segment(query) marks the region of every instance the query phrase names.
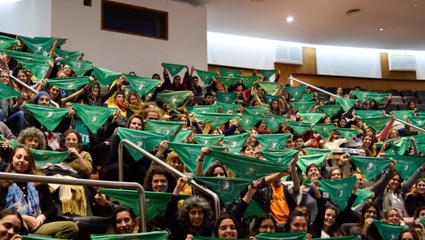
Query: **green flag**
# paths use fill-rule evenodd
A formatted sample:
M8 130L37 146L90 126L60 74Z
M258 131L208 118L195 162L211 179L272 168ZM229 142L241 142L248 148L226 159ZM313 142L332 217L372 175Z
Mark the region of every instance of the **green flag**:
M55 52L58 57L65 58L76 59L80 58L80 57L83 52L81 51L75 51L65 50L57 48L56 47Z
M328 149L315 148L307 147L309 148L304 148L304 150L309 154L307 155L320 154L324 154L328 155L332 154L332 150Z
M396 110L398 111L393 111L391 112L396 118L400 120L405 121L407 117L412 116L413 116L414 112L414 110Z
M18 62L26 69L30 70L37 79L42 79L45 75L49 68L49 65L44 63L37 63L29 61L22 60Z
M396 169L400 174L403 179L409 179L419 168L424 162L425 160L424 158L411 156L401 155L386 155L386 157L396 160Z
M265 213L263 209L253 200L251 200L245 212L246 216L250 219L256 217L257 217Z
M389 116L387 117L382 117L368 118L362 119L362 121L372 128L377 132L380 132L386 125L389 121L393 119L393 117L389 117Z
M12 38L5 36L0 35L0 51L8 49L8 48L17 43L19 43L17 42L19 41L14 38Z
M30 104L26 103L22 106L26 109L44 126L49 130L52 131L58 126L62 119L69 111L69 109L59 108L55 108L53 107L34 104Z
M212 145L216 142L224 138L224 135L222 134L217 135L215 134L196 134L194 138L194 141L198 144L208 145Z
M285 87L285 91L288 92L289 95L297 101L299 101L304 93L305 93L306 89L306 87L304 86L299 86L295 87Z
M393 240L397 239L399 234L406 226L395 225L382 222L378 220L374 220L374 224L377 228L379 232L383 238L383 240Z
M219 146L195 144L187 144L173 143L169 142L168 144L170 148L174 150L178 154L180 159L191 172L194 173L196 172L197 161L201 151L201 148L206 146L212 149L216 149L216 150L220 151L224 150L224 147ZM203 165L203 172L204 174L213 163L214 161L213 157L207 155L204 160Z
M314 96L314 93L304 93L299 100L301 102L307 102L312 100Z
M262 88L263 88L265 92L272 94L277 88L281 86L281 83L279 82L258 82L258 85Z
M145 130L149 132L161 134L166 136L169 141L173 141L174 138L176 134L180 129L182 125L182 122L167 121L159 120L146 120L145 125Z
M344 111L349 111L350 108L354 106L354 105L357 100L355 99L350 99L338 97L336 97L337 102L341 105Z
M322 239L337 240L359 240L359 237L357 236L340 236L342 237L337 237L321 238L313 238L314 240L318 239Z
M210 237L197 236L193 236L193 238L191 239L196 240L225 240L226 238Z
M262 116L260 115L248 114L244 114L242 115L242 119L240 123L244 130L248 131L258 123L262 118Z
M410 140L408 140L405 138L398 138L394 139L390 139L386 142L390 145L391 148L388 150L394 154L400 155L404 155L405 154L407 149L408 149L409 143ZM387 153L388 149L386 152Z
M60 78L56 78L48 79L47 82L48 83L59 88L69 91L73 90L77 90L89 83L89 77L85 76L84 77L80 77Z
M382 170L386 168L390 164L391 160L388 158L381 158L362 156L358 156L352 155L351 158L354 164L358 167L361 172L366 178L368 181L372 181L374 178L380 174Z
M260 79L260 76L250 75L251 76L242 75L238 75L236 76L241 78L243 83L247 88L251 88L254 82Z
M276 71L277 70L272 69L270 70L257 70L263 77L265 79L270 79L270 77L274 75Z
M221 152L213 150L208 154L213 157L217 160L221 162L228 167L231 171L235 173L237 177L255 179L262 177L268 174L278 172L282 172L287 170L287 166L282 165L252 158L241 155L234 154Z
M309 122L315 124L319 122L322 118L323 117L323 113L299 113L299 115L303 118L305 122Z
M292 107L293 108L294 108L299 112L301 113L306 112L312 108L313 106L317 104L317 102L315 101L311 101L307 102L292 102L290 103Z
M48 163L55 164L60 162L67 158L68 158L69 155L67 151L63 151L61 152L57 151L43 150L38 150L30 148L30 149L33 154L37 168L38 167L46 166Z
M108 85L109 85L119 78L122 74L118 72L113 71L103 68L99 67L95 67L93 73L95 77L98 81L100 85L100 86L105 87Z
M332 118L333 117L340 111L342 107L339 105L323 105L319 106L319 109L326 113L326 114Z
M264 149L268 150L273 149L283 149L290 138L292 134L286 133L282 134L260 134L254 135L254 136Z
M342 135L346 140L347 138L347 141L354 137L358 134L358 130L347 128L337 128L333 130L336 131Z
M157 94L157 100L167 104L171 109L175 109L182 105L184 103L191 93L191 91L169 91L167 92L162 92Z
M289 165L291 161L298 152L297 150L290 149L286 149L284 150L261 150L259 151L266 161L268 161L283 165Z
M130 85L130 90L137 93L138 95L142 97L148 94L153 92L160 81L155 79L141 77L125 74L125 76L128 81Z
M234 103L236 99L237 95L235 92L217 92L216 94L216 98L218 102L227 103Z
M380 103L384 98L389 96L389 93L370 93L372 94L367 94L366 96L366 100L368 100L372 99L376 101L378 103Z
M130 129L128 128L118 127L117 136L122 140L126 139L130 141L139 147L147 151L151 151L163 141L167 140L167 136L163 135L164 134L153 133L145 131ZM139 161L143 156L142 154L131 147L127 145L125 145L127 149L135 161Z
M328 154L324 153L321 154L305 155L303 155L298 157L297 165L302 171L304 173L306 172L307 166L313 163L314 163L320 167Z
M48 38L32 38L23 36L19 36L19 37L21 40L33 53L42 55L46 52L49 52L52 47L55 40L56 39L52 37Z
M37 236L30 236L25 235L21 236L22 238L22 240L51 240L60 239L58 238L45 237Z
M230 77L226 76L224 77L215 77L215 79L221 82L228 88L233 84L237 82L242 82L242 78L238 77Z
M340 209L344 209L347 205L348 199L350 198L352 190L357 181L357 179L355 176L334 180L327 179L325 180L318 180L319 189L329 193L330 196Z
M413 137L415 139L416 145L418 149L419 152L421 153L425 153L425 134L421 134L419 135L414 135L410 137Z
M72 104L72 108L76 111L77 114L86 125L87 127L92 133L96 133L97 131L106 121L116 110L115 108L108 108L96 106L87 105L83 104Z
M287 120L286 125L287 125L296 133L301 135L312 128L312 124L308 122L289 121L288 121Z
M88 71L92 69L93 69L93 63L89 61L84 60L72 59L66 58L62 58L61 61L64 64L66 64L70 66L77 76L82 76Z
M193 113L216 113L217 111L220 107L220 105L201 105L199 106L187 106L186 108L188 112Z
M320 134L320 135L323 139L327 139L333 131L333 130L337 129L337 127L336 125L332 123L326 124L322 123L324 124L315 124L312 129L314 131Z
M368 94L373 94L377 92L365 91L357 90L353 90L352 93L355 97L361 101L365 101Z
M199 77L203 82L207 84L208 83L212 80L212 78L216 76L218 74L215 72L204 71L202 70L196 69L196 71Z
M244 108L244 112L248 114L261 115L265 113L268 109L267 107L257 106L247 106L245 107Z
M273 240L282 239L301 240L306 240L307 238L306 239L307 234L303 232L285 233L287 232L277 232L273 233L262 233L255 236L256 240Z
M217 105L221 107L221 112L224 113L231 113L229 114L237 113L240 106L240 104L224 103L217 101Z
M195 177L195 180L207 185L211 189L216 193L217 193L221 200L227 205L231 204L240 193L252 183L252 179L242 178L217 177Z
M264 119L263 119L267 126L271 131L277 130L277 128L284 122L288 119L282 116L270 114L266 114L268 115L265 115Z
M175 137L173 141L173 142L178 143L183 143L186 138L192 133L192 130L188 129L184 130L180 130Z
M219 72L221 76L226 77L233 76L237 76L239 72L239 70L235 69L218 69Z
M21 93L13 89L7 85L3 84L5 83L0 82L0 100L10 98L21 96Z
M362 189L357 189L356 192L357 197L353 204L352 209L354 210L358 205L363 203L368 199L371 197L372 197L373 193L370 191Z
M280 95L275 95L267 94L263 94L262 96L267 103L267 104L271 104L273 101L277 100L282 96Z
M154 231L141 233L123 234L91 234L90 237L91 240L122 240L126 239L130 240L167 240L168 238L168 232L164 230L165 231Z
M355 115L359 116L362 120L368 118L373 118L382 117L385 112L382 110L355 110Z
M239 134L235 134L229 135L224 137L223 146L227 148L228 148L230 153L236 153L240 152L248 137L248 133L243 133Z
M409 122L413 124L415 126L420 128L424 128L425 126L425 116L408 116L408 118Z
M187 66L179 64L164 63L163 61L162 65L170 74L173 77L177 75Z
M17 51L4 50L3 52L7 55L13 58L17 61L19 62L23 61L37 63L47 63L53 60L49 57L44 56L32 53L23 52Z
M233 114L229 114L211 113L195 113L195 118L204 122L206 122L210 124L213 128L218 128L224 124L228 121L232 119L239 119L239 115Z

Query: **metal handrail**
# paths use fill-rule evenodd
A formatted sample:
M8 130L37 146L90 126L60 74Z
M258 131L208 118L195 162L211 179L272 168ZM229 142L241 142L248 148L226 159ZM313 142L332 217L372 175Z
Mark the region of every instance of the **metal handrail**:
M119 177L119 181L123 182L123 149L124 145L128 145L137 151L143 154L144 156L165 168L169 171L178 176L184 178L188 177L186 175L180 172L156 157L147 151L141 148L127 139L125 139L120 142L118 150L118 159ZM196 182L192 179L190 183L197 189L213 198L214 202L215 212L215 216L218 217L220 216L220 201L218 195L212 191L202 186Z
M319 88L315 86L302 81L298 79L292 77L292 75L290 75L289 79L291 82L291 84L293 80L294 81L301 83L314 89L324 93L335 97L340 98L340 96L333 94L325 90ZM396 118L395 120L403 124L408 125L408 126L420 131L425 132L425 129L420 128L412 124L402 120ZM385 116L389 116L391 115L385 114Z
M30 182L51 183L71 185L79 185L95 187L118 188L132 189L136 189L138 191L139 195L140 213L141 229L142 233L147 231L146 224L146 210L145 191L143 187L139 183L133 182L120 182L97 180L77 179L61 178L57 178L49 176L43 176L26 174L12 173L8 173L0 172L0 179L4 180L8 180L20 182Z
M13 80L27 89L33 93L36 94L39 92L37 91L30 86L23 82L17 78L11 75L10 76ZM57 108L61 107L54 101L50 99L50 104L54 105Z

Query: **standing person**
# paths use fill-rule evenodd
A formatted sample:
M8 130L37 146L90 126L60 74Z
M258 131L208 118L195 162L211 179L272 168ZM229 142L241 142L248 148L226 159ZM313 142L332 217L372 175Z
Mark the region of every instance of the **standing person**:
M78 227L74 222L68 221L56 221L58 216L58 211L53 201L48 185L46 184L27 182L14 182L6 180L1 182L0 197L0 209L16 209L21 215L30 233L45 235L63 239L75 239L78 233ZM36 168L35 162L32 154L28 147L19 144L12 152L9 160L10 164L6 172L20 174L43 175L41 171Z

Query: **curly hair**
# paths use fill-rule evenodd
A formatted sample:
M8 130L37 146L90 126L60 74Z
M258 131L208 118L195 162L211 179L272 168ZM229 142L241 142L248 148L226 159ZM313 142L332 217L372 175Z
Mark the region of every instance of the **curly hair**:
M206 227L213 219L213 213L211 209L210 203L206 200L202 198L196 197L195 196L189 198L185 200L178 215L178 219L176 219L184 225L184 226L189 227L191 226L189 218L189 212L194 208L201 208L204 214L203 221L200 227L200 229L202 229Z
M28 127L21 131L19 135L18 136L17 141L22 144L25 144L25 140L27 140L31 138L36 138L38 141L38 149L45 150L46 148L46 138L43 132L37 128L35 127Z
M167 192L172 192L176 184L175 178L173 176L170 172L160 166L154 166L151 166L145 175L143 186L144 187L146 191L153 191L152 184L152 180L155 174L156 175L164 175L167 179L168 185Z
M66 138L69 134L74 133L76 136L78 141L78 145L77 148L79 152L82 150L82 138L79 132L74 129L69 129L65 131L61 137L61 143L60 141L61 149L65 150L66 149L65 144Z

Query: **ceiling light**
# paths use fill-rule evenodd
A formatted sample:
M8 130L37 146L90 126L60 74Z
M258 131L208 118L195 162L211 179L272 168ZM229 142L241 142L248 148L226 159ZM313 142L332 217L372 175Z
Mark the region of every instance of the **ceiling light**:
M385 30L386 29L382 27L378 29L380 30L378 31L382 31L381 32Z
M288 16L286 19L287 22L293 22L294 20L295 19L291 16Z
M346 15L349 16L354 16L358 15L362 13L362 9L354 8L356 9L351 9L346 12Z
M265 0L249 0L250 2L257 3L262 2Z
M419 7L420 4L419 3L415 3L414 2L413 7Z

